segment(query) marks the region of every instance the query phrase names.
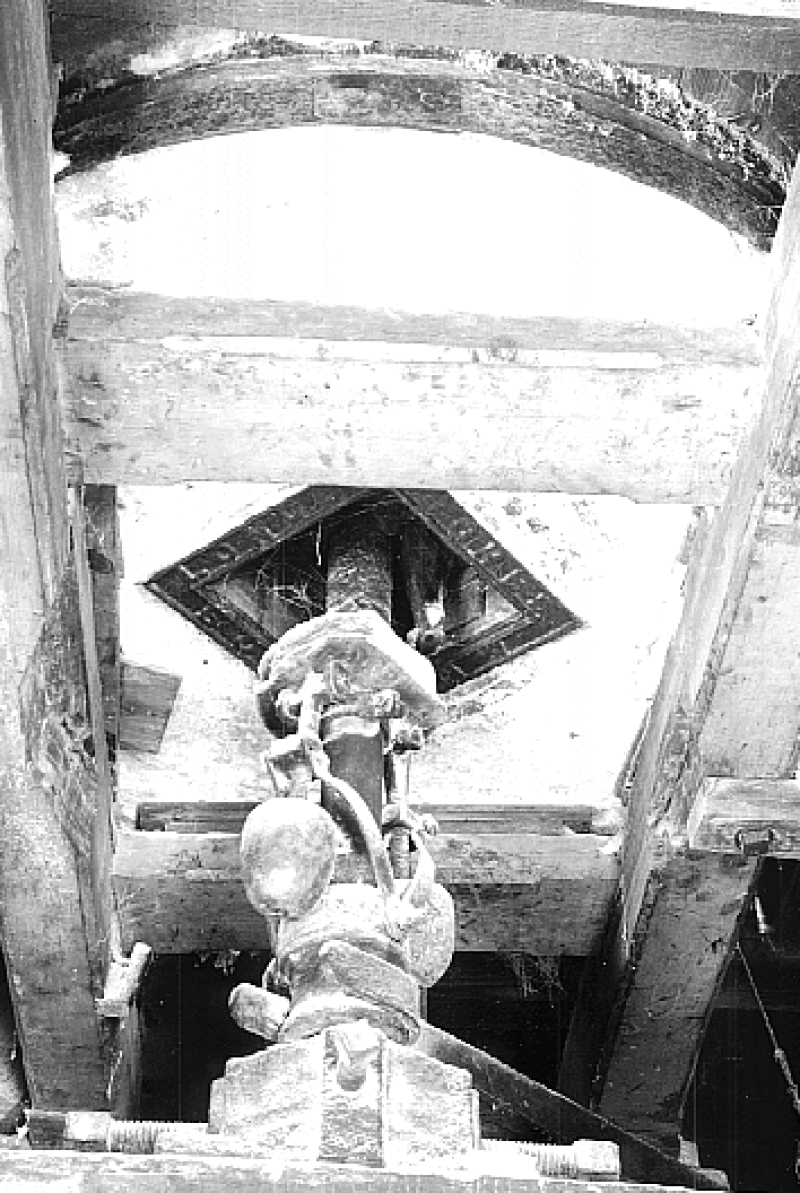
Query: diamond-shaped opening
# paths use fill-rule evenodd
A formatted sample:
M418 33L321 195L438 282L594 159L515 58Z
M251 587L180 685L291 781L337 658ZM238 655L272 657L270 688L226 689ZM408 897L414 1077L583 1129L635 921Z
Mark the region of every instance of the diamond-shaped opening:
M519 654L579 628L580 620L540 583L448 493L423 490L353 490L316 487L306 489L154 577L147 586L251 668L256 668L263 651L294 625L325 612L327 598L327 566L331 539L349 519L364 518L377 523L388 541L391 558L391 625L405 639L417 626L404 539L410 527L421 527L434 561L428 566L429 600L439 602L444 638L427 648L443 692Z

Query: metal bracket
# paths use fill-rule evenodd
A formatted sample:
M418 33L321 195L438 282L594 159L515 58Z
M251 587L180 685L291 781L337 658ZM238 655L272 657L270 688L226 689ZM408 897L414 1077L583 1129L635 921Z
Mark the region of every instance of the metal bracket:
M777 843L777 835L771 827L737 830L734 836L734 842L737 848L745 858L764 856L769 853L772 846Z

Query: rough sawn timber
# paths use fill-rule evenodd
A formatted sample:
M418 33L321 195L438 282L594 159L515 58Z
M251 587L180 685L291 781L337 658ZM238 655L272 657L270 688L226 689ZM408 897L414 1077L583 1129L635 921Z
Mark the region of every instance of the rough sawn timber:
M622 1015L600 1105L603 1114L636 1135L677 1156L684 1099L691 1080L714 993L721 982L756 869L756 860L697 855L676 858L659 873L654 904L637 950L635 980Z
M480 134L551 152L614 171L688 203L765 250L771 244L784 198L785 172L748 134L682 94L675 86L597 62L509 55L491 65L433 49L423 53L397 48L310 52L259 38L251 49L240 47L228 61L186 66L147 77L123 74L117 86L86 87L80 80L62 105L54 143L71 160L66 172L84 171L109 159L222 134L312 125L339 125L411 129L444 134Z
M500 834L461 836L446 834L432 840L431 848L437 867L437 878L452 892L456 906L456 947L465 950L587 955L595 949L617 888L618 860L610 838L583 834L541 837ZM266 923L247 903L240 874L238 834L196 834L119 830L114 863L114 881L125 948L140 939L159 953L268 948ZM336 876L347 878L347 868L339 861Z
M94 483L130 484L225 480L411 487L476 488L493 487L501 475L505 489L621 494L636 500L712 504L723 499L737 447L756 413L753 402L761 380L757 346L744 329L707 330L555 319L509 320L455 314L431 319L388 312L272 303L239 303L72 289L69 341L69 406L67 418L73 465Z
M97 786L83 741L91 738L86 710L74 575L68 561L67 509L53 335L60 294L58 259L51 201L50 156L51 93L44 6L37 0L11 0L0 7L0 461L0 793L0 928L29 1095L39 1105L103 1107L107 1078L94 1004L102 946L93 932L99 915L91 900L104 876L95 870L92 839Z
M69 58L72 40L93 47L116 38L140 39L154 27L169 28L188 24L366 40L374 39L452 47L570 55L651 64L718 67L727 70L792 71L800 58L800 40L795 9L789 2L745 0L705 4L649 3L601 4L583 0L551 0L547 3L485 6L475 3L452 3L441 0L352 0L334 6L322 0L202 0L119 0L110 11L104 0L54 0L52 6L57 50Z

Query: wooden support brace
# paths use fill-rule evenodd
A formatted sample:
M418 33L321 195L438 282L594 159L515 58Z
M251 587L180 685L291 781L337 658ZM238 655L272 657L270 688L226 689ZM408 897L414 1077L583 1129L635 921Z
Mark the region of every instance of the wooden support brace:
M720 985L758 864L755 859L692 855L672 860L655 878L657 893L640 941L636 945L629 986L600 1103L602 1113L633 1133L677 1156L683 1106L714 995Z

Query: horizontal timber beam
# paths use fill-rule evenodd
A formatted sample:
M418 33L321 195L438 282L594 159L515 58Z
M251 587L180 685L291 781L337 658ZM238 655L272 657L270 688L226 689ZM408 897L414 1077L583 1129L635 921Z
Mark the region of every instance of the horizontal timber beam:
M688 824L689 843L692 848L737 854L747 847L781 857L800 858L800 784L797 780L706 778L697 795Z
M640 501L714 504L722 500L738 445L754 417L761 373L756 344L739 330L708 330L557 319L509 320L458 314L431 319L379 311L269 303L246 304L73 289L70 298L68 430L72 465L91 483L163 484L206 479L403 487L488 488L618 494Z
M416 813L433 817L441 833L459 835L476 833L482 836L500 834L562 835L566 832L605 835L602 828L594 826L604 817L605 808L586 804L547 804L471 803L467 804L435 803L426 800L413 805ZM201 800L142 800L136 806L136 826L139 830L201 833L206 832L240 832L246 816L263 800L228 799L219 801Z
M609 838L583 834L549 836L494 834L461 836L445 834L430 841L439 880L451 890L456 904L456 948L474 951L528 952L541 955L589 955L596 947L617 888L618 858ZM268 948L267 924L246 901L239 866L239 836L234 833L199 834L121 830L117 838L114 865L114 882L125 948L141 939L159 953ZM337 873L346 879L347 873L340 860Z
M433 0L352 0L335 6L319 0L120 0L110 12L105 0L54 0L55 41L69 51L70 26L78 26L85 40L95 23L102 28L93 38L110 41L149 24L164 27L193 24L289 34L315 34L333 38L383 40L451 47L559 54L653 64L715 67L728 70L793 71L800 60L800 33L795 9L790 3L731 0L727 3L655 5L651 3L600 4L585 0L564 0L489 6Z

